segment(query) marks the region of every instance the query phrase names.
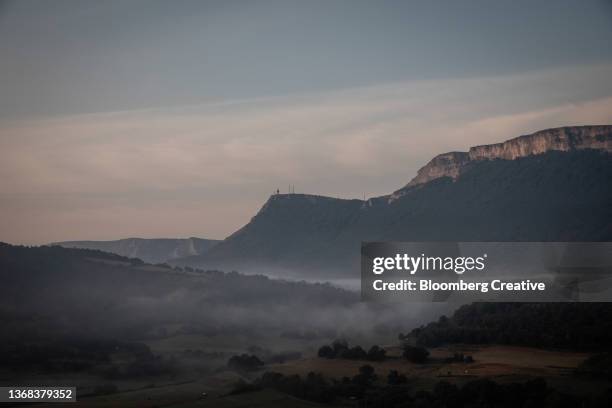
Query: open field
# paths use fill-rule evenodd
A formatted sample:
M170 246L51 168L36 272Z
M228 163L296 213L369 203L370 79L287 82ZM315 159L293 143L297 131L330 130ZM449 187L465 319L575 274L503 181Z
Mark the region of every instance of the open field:
M142 408L165 407L179 408L194 407L235 408L257 407L276 408L293 407L298 408L319 407L323 405L298 399L286 394L269 389L235 395L227 395L240 376L230 372L226 372L184 383L175 383L124 391L105 396L85 397L74 403L64 404L68 407L83 407L100 408L111 407ZM30 406L43 407L59 407L63 404L55 403L51 404L34 404ZM324 405L333 408L335 405ZM206 393L205 398L202 393Z
M538 377L565 376L589 356L587 353L552 351L523 347L501 346L453 346L430 349L430 362L423 364L417 364L411 363L401 358L399 348L392 347L387 348L390 358L381 362L370 362L347 360L312 358L307 358L268 367L269 369L286 374L305 374L311 371L320 372L329 377L353 376L361 365L370 364L380 373L386 373L390 370L396 370L410 377L482 377L525 376ZM472 363L447 363L443 360L457 352L472 356L476 360Z
M334 359L306 358L266 367L267 370L279 372L288 375L295 374L304 375L311 371L322 373L325 377L332 378L353 377L358 371L359 367L369 363L374 368L379 378L384 381L389 371L394 370L406 375L418 388L431 389L439 380L446 380L460 385L477 378L486 378L499 382L509 382L524 381L531 378L542 377L554 388L578 394L588 393L604 386L610 386L608 382L572 377L573 370L590 355L586 353L546 350L532 348L494 345L490 346L471 346L455 345L453 346L430 349L430 360L425 364L415 364L407 361L400 357L400 349L396 347L386 347L389 357L383 362L372 362ZM474 363L447 362L443 360L457 352L474 357Z
M401 358L399 347L393 346L386 347L389 358L381 362L373 362L307 357L280 364L268 365L258 372L250 373L249 378L255 378L265 371L276 371L287 375L296 374L303 376L312 371L321 373L327 378L353 377L361 366L367 364L374 367L381 383L385 383L388 370L396 370L408 376L413 387L430 390L438 381L443 380L461 384L476 378L488 378L498 382L524 381L530 378L544 377L549 385L565 392L579 394L595 393L610 385L605 381L586 380L572 376L572 371L590 355L586 353L559 351L507 346L471 346L456 345L431 349L429 363L415 364ZM119 384L119 392L109 395L84 397L71 407L106 407L110 406L133 407L214 407L226 408L251 407L314 407L322 405L296 399L274 390L265 390L235 395L227 395L242 376L226 369L220 369L215 372L204 375L151 381L147 384ZM444 362L455 353L473 356L474 363Z

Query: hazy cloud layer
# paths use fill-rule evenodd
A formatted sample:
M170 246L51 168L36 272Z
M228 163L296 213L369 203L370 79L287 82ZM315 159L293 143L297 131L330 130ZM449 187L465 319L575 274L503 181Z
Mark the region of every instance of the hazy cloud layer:
M59 115L172 106L266 96L343 89L392 81L470 77L517 73L581 63L585 65L612 61L612 3L608 0L496 0L376 0L261 0L255 1L233 0L52 0L2 0L0 6L0 118L30 117L41 115Z
M473 145L496 142L544 128L568 125L612 123L612 65L596 65L497 77L403 82L331 92L237 101L223 104L84 115L40 120L4 121L0 127L0 240L18 243L37 243L73 239L111 239L129 236L195 236L222 238L247 222L276 188L286 191L289 184L296 184L296 191L354 198L386 194L406 183L433 155L450 150L465 150Z

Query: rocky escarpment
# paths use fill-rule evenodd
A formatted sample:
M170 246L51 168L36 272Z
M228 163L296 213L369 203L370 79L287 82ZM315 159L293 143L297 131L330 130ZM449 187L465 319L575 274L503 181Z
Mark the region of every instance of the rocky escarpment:
M281 277L322 279L359 277L361 242L398 241L606 241L612 240L612 191L609 186L612 175L612 162L610 154L602 150L582 149L568 152L552 151L510 160L470 160L467 170L454 180L444 177L406 189L403 195L390 203L388 196L373 198L366 202L300 194L274 194L249 223L204 254L176 260L171 264L196 266L205 269L235 270L269 274Z
M520 136L501 143L471 147L468 152L454 152L446 153L436 156L426 165L419 170L416 177L409 182L405 188L423 184L441 177L450 177L455 179L474 161L499 159L506 160L513 160L518 158L541 154L551 151L568 151L588 149L604 150L612 153L612 125L602 125L600 126L588 126L566 127L543 130L529 135Z
M409 182L408 186L422 184L434 179L446 176L451 177L454 179L458 177L463 169L470 161L469 153L465 152L451 152L437 155L425 166L419 170L416 177Z
M393 195L370 198L367 202L301 194L274 194L249 223L204 254L174 260L171 264L196 266L201 268L245 271L297 278L303 277L328 279L332 276L342 278L358 276L361 243L383 241L608 241L612 238L612 191L609 187L612 171L611 148L612 126L588 126L546 130L493 145L475 147L466 152L452 152L438 156L422 169L409 187L399 190Z

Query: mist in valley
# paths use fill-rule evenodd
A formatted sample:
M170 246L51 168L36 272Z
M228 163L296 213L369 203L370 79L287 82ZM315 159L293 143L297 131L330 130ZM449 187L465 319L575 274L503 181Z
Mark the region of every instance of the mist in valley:
M4 329L0 334L0 359L3 364L3 374L12 378L32 379L40 375L88 379L90 393L101 384L166 378L168 382L226 371L231 356L244 354L255 355L267 365L315 355L319 346L341 338L366 347L375 344L395 344L398 335L451 311L450 306L441 304L390 304L361 302L359 293L341 288L334 284L274 279L265 276L147 264L140 261L98 251L47 247L18 247L2 244L0 248L0 271L4 284L0 290L0 319Z

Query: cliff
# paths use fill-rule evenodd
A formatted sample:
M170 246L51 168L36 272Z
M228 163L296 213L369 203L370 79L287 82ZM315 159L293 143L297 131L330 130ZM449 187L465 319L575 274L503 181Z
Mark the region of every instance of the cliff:
M300 279L304 277L322 279L354 277L359 268L359 250L361 242L389 241L609 241L612 236L612 191L609 187L612 171L611 149L612 126L588 126L546 130L493 145L475 147L466 152L453 152L439 155L420 171L409 185L393 194L371 198L366 202L303 194L274 194L248 224L203 254L174 260L171 264L196 266L206 269L238 270Z
M612 238L612 191L609 186L612 175L612 162L609 152L593 149L582 149L567 152L551 151L510 160L471 160L456 178L442 177L407 189L391 203L388 196L371 198L366 205L362 200L348 200L301 194L285 194L273 195L247 225L203 254L175 260L171 264L196 266L205 269L237 270L297 279L325 279L359 277L360 242L393 241L608 241Z
M458 177L465 165L470 162L469 152L450 152L436 156L425 166L419 170L416 177L410 181L409 186L426 183L427 182L434 179L446 176L452 177L454 179Z
M514 160L518 158L537 155L552 151L571 151L587 149L603 150L612 153L612 125L601 125L599 126L588 126L566 127L543 130L529 135L520 136L501 143L471 147L468 152L454 152L446 153L436 156L426 165L419 170L416 177L411 180L404 188L423 184L441 177L449 177L455 179L474 161L499 159L506 160Z

